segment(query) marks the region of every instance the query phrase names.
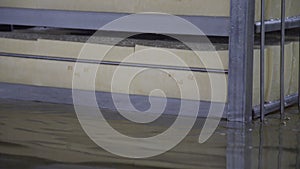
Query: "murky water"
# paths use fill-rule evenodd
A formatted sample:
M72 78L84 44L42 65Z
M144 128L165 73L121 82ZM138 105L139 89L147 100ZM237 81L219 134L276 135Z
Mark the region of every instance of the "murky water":
M291 169L300 168L300 115L296 107L288 108L287 113L290 120L287 120L285 124L280 121L277 114L271 115L267 117L267 122L263 127L257 120L252 124L246 126L240 123L230 123L222 121L212 137L206 142L202 144L198 144L198 139L204 120L205 119L198 119L193 129L185 139L177 146L168 152L158 156L146 159L134 159L122 158L109 153L104 150L91 141L82 129L75 114L73 106L23 101L4 100L0 100L0 168L6 169L13 168L32 169L30 168L45 169L51 168L66 169L93 169L95 168L106 169L158 168L171 168L220 169L224 168L233 169L249 168L274 169ZM160 120L150 125L141 125L137 126L125 120L108 114L109 123L116 129L125 134L134 136L147 137L158 134L168 128L170 124L174 121L173 117L164 117ZM109 114L113 112L105 112Z

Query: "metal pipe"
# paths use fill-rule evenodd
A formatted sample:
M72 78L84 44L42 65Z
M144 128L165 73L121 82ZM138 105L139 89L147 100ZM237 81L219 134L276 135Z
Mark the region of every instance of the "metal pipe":
M274 101L265 103L265 115L270 113L277 112L280 108L280 100L278 100ZM296 105L298 102L298 95L296 92L295 94L289 95L285 97L285 106L289 106ZM258 105L253 107L253 117L258 119L260 116L260 105Z
M272 32L280 30L281 24L281 19L271 19L273 20L269 20L265 21L265 32ZM286 18L285 21L285 28L288 29L292 29L299 28L300 26L300 14L299 16L295 16ZM261 28L261 22L259 21L258 20L255 24L255 33L260 33Z
M109 61L98 60L82 59L72 58L54 57L50 56L32 55L22 54L10 53L6 53L0 52L0 57L13 57L17 58L34 59L44 60L53 61L76 62L80 63L95 64L105 65L116 66L120 66L135 67L142 68L163 69L172 70L185 71L200 72L209 73L213 73L228 74L228 70L224 69L212 69L208 68L190 67L175 66L161 65L148 64L138 63L123 62Z
M285 101L284 81L284 64L285 46L285 0L281 0L281 45L280 68L280 111L281 119L285 118L284 117Z
M264 120L265 111L264 106L264 101L265 103L264 96L264 86L265 82L264 79L265 71L264 73L265 65L265 52L264 54L265 46L265 10L265 0L261 0L261 42L260 47L261 45L260 52L260 119L262 123Z

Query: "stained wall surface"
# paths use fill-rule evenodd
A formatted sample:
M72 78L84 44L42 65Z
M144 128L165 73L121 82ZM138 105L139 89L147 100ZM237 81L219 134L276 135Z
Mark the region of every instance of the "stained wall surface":
M159 88L164 91L166 96L171 98L198 99L193 90L187 90L185 96L181 95L180 86L177 85L192 85L195 81L199 88L200 99L205 101L226 102L227 90L227 75L222 73L215 73L195 72L191 74L189 71L175 70L146 69L142 67L123 66L113 65L102 65L87 63L77 63L77 66L81 68L76 70L76 62L71 62L9 57L5 56L0 56L0 81L3 82L64 88L72 88L72 81L74 77L79 78L82 82L77 87L80 89L91 90L92 86L89 84L95 80L95 89L99 91L141 95L149 95L153 89ZM0 52L45 56L50 57L72 58L74 59L79 58L84 60L122 62L137 64L147 64L161 66L170 66L202 68L221 70L228 70L228 50L208 51L196 51L196 53L188 50L153 47L138 45L131 47L113 46L101 44L91 44L85 45L80 42L73 42L41 39L35 40L27 40L0 38ZM280 46L267 46L266 50L265 81L265 101L273 101L279 99L279 82ZM286 44L285 65L285 94L289 95L297 92L298 77L297 74L298 71L299 43L290 42ZM254 50L254 69L253 100L255 106L259 103L259 50ZM219 96L212 98L211 82L217 86ZM128 79L132 79L129 90L127 87ZM155 96L162 96L161 93L151 93Z
M177 15L184 15L207 16L230 16L230 0L89 0L87 4L86 0L0 0L0 7L15 7L22 8L45 9L63 10L82 11L107 12L126 13L154 12L165 13ZM276 19L280 18L281 0L266 0L266 19ZM290 0L286 2L286 17L296 16L300 15L300 0ZM260 1L256 0L256 20L259 20L260 16Z

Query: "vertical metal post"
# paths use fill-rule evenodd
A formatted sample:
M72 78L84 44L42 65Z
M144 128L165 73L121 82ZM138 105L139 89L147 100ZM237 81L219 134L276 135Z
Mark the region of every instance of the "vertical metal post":
M284 82L285 77L284 76L284 70L285 64L284 66L285 52L285 0L281 0L281 46L280 69L280 112L282 120L284 118L285 100Z
M265 111L264 106L265 97L264 92L265 89L264 88L265 80L264 82L265 74L264 70L265 68L265 52L264 54L265 48L265 12L265 0L261 0L261 42L260 47L261 45L260 52L260 119L262 123L264 120Z
M299 46L299 61L298 68L299 66L298 75L298 110L300 110L300 28L299 30L299 34L298 38Z
M252 119L252 108L253 66L253 56L254 34L254 22L255 0L231 0L230 9L230 21L231 27L229 41L229 62L228 85L228 110L227 119L230 121L235 121L250 122Z

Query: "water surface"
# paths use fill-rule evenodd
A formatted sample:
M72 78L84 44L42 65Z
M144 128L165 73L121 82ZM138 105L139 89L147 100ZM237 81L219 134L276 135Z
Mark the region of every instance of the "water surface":
M64 105L25 101L5 100L0 100L0 168L11 169L23 168L26 169L46 169L50 168L67 169L92 169L97 168L101 169L164 168L177 169L175 168L200 169L232 169L250 168L275 169L300 169L300 115L297 107L292 107L287 110L287 114L290 120L280 121L278 114L268 115L266 124L262 125L257 120L247 126L241 123L233 123L222 121L212 137L206 142L202 144L198 143L199 135L205 119L198 119L193 129L185 139L177 146L168 152L158 156L146 159L131 159L119 157L104 150L91 141L80 126L72 105ZM155 123L147 125L139 125L131 123L123 119L113 115L113 112L106 111L108 120L113 127L119 131L125 134L137 137L148 137L156 135L164 131L171 125L174 120L174 116L166 116L162 118Z

